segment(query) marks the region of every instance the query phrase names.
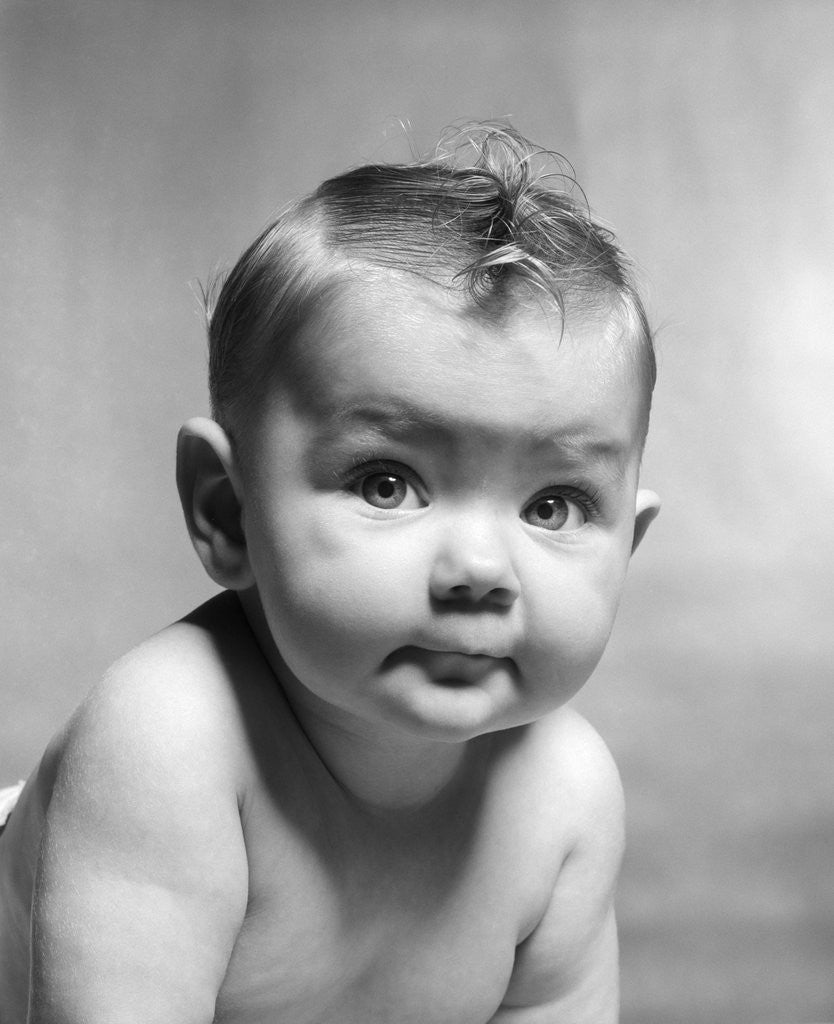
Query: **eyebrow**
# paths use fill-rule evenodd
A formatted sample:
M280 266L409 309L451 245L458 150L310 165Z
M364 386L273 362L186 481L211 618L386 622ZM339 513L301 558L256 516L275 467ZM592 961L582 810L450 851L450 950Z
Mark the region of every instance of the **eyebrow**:
M331 413L330 419L334 421L337 431L356 427L379 427L388 435L408 437L429 433L433 435L454 433L455 428L450 417L430 409L415 407L409 403L391 400L384 402L376 401L372 403L350 403Z
M325 434L339 434L351 430L417 443L428 440L439 441L451 448L456 446L457 437L465 421L456 420L453 414L414 406L410 403L397 400L349 403L330 413ZM546 424L531 422L521 436L531 450L558 451L560 457L571 463L580 464L588 460L605 463L620 476L631 445L612 436L594 437L582 426L555 433ZM498 439L501 435L500 427L492 431Z

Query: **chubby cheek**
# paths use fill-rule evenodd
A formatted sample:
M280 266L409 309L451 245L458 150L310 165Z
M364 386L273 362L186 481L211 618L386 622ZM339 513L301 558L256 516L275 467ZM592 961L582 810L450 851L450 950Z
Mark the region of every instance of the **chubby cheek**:
M261 532L262 539L253 553L257 566L269 568L256 570L258 587L273 637L285 660L296 674L313 671L372 671L394 647L404 643L403 632L419 613L418 596L426 587L406 545L398 544L393 534L372 536L367 523L340 523L338 516L318 520L308 512L306 517L287 523L277 523Z
M569 699L584 685L603 653L614 622L624 579L626 562L614 549L602 557L591 555L572 559L569 566L561 565L560 571L537 573L535 578L525 581L525 606L535 675L548 687L556 687L560 701Z

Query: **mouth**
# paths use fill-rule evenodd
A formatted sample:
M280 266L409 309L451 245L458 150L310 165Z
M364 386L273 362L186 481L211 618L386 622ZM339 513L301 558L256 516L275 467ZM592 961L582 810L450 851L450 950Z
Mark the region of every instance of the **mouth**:
M509 673L516 676L517 670L514 660L505 655L477 650L442 650L413 646L407 646L397 650L386 658L385 667L394 667L401 664L416 665L423 669L433 682L448 687L459 687L476 685L495 672Z

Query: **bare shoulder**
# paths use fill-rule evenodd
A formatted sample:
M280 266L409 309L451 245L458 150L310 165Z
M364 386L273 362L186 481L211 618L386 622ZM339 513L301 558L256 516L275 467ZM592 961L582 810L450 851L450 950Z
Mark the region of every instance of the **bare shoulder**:
M44 818L33 907L32 1004L46 1020L55 1005L73 1005L81 1016L144 999L150 1020L161 1019L175 1005L177 1020L203 1019L209 1015L245 912L248 880L246 853L239 813L240 790L244 784L246 742L229 661L245 655L247 641L235 652L235 629L224 616L235 613L220 602L163 631L118 661L93 690L47 753L41 772L44 801ZM104 956L121 967L100 979L93 966ZM153 995L146 990L147 978L155 978ZM70 933L63 925L68 919L78 923Z
M612 854L619 856L622 844L624 807L623 792L618 769L607 746L599 734L588 721L573 709L564 708L532 725L529 740L532 763L542 798L551 806L562 822L569 822L569 845L574 848L590 845L610 846Z
M558 840L548 848L552 859L545 869L549 877L547 895L534 922L518 946L515 967L501 1012L495 1018L496 1024L563 1018L595 1024L616 1020L618 996L617 943L613 901L624 847L624 800L619 774L605 743L589 723L573 710L563 709L532 727L529 738L542 822Z
M172 625L129 652L112 666L99 683L94 686L57 741L55 750L64 764L60 776L83 769L88 777L94 769L112 784L115 771L124 772L123 785L135 785L134 798L159 786L183 784L224 786L233 781L239 769L240 714L235 692L235 669L226 649L230 644L212 628L211 618L220 619L217 611L200 610Z
M182 862L178 852L196 847L207 839L209 827L214 835L213 852L223 854L216 841L222 837L236 848L240 829L238 807L245 776L245 733L228 653L206 620L218 611L201 611L163 630L118 660L94 687L47 752L39 775L47 824L67 841L87 848L92 834L98 847L129 858L139 839L158 860L157 868Z

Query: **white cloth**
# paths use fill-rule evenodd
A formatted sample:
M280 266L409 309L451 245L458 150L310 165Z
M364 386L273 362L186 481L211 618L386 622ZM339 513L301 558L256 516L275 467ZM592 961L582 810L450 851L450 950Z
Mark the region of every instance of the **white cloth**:
M25 785L25 781L20 781L15 785L0 789L0 829L4 826L16 803Z

